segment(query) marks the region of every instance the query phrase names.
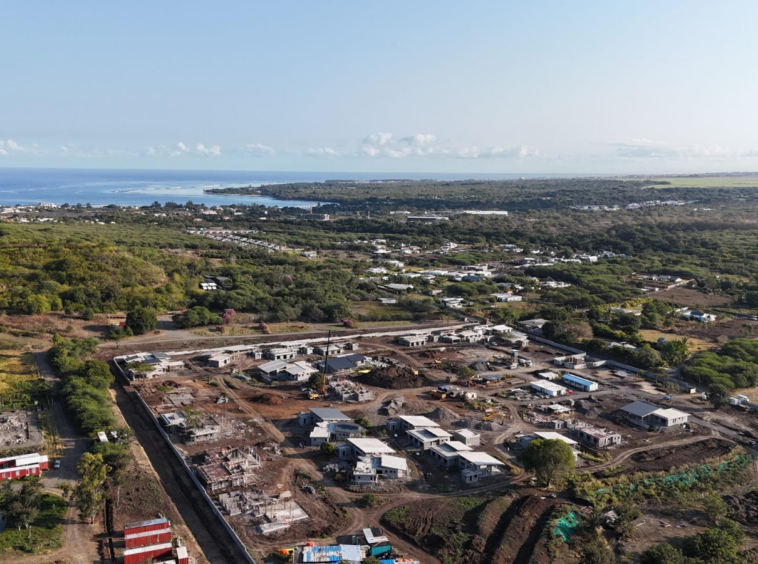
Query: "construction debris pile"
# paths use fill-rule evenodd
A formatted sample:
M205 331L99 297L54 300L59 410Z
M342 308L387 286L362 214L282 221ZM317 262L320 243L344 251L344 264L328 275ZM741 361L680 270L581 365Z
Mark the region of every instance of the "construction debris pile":
M285 491L275 497L271 497L261 490L252 490L247 492L234 491L220 495L218 499L221 506L230 516L241 515L248 515L260 534L269 534L287 529L294 523L309 519L308 515L297 502L291 500L291 492Z
M36 416L28 414L19 410L18 412L0 414L0 448L11 448L37 444L43 439L36 424Z
M368 385L389 389L406 389L423 387L432 384L421 372L404 365L398 365L374 369L370 373L360 376L361 380Z

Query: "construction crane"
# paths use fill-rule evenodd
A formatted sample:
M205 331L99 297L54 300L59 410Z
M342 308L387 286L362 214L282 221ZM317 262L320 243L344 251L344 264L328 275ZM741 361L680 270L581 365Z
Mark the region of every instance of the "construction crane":
M326 396L327 390L327 377L329 354L330 345L331 337L331 331L328 332L327 343L325 353L324 363L323 370L321 376L321 380L319 392L321 395Z

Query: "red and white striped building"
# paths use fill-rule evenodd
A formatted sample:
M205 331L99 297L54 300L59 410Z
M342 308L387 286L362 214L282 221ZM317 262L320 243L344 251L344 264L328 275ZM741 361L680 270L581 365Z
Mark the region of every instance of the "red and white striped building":
M125 564L140 564L151 560L165 564L189 564L189 557L186 547L178 546L174 551L170 521L164 517L161 518L128 524L124 527L125 550L123 555Z
M48 456L36 453L6 458L0 458L0 482L5 481L23 478L29 476L40 476L42 470L48 470L49 465Z

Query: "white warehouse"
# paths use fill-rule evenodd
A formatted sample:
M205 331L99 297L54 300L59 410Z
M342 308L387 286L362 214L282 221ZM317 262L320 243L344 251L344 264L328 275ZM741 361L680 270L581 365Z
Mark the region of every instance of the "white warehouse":
M550 381L541 381L535 381L530 384L531 388L539 393L552 397L566 395L568 391L567 388Z

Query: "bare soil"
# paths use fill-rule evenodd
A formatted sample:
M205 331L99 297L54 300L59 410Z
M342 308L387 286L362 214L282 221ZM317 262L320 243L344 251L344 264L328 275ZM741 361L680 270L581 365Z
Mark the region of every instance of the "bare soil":
M639 470L654 471L665 470L698 462L698 461L723 455L729 452L734 447L727 442L715 438L693 444L656 449L649 452L642 452L632 455L631 459Z
M713 294L704 294L696 290L678 287L670 290L656 293L651 295L657 299L670 302L689 307L715 307L727 305L732 301L730 297Z
M376 369L366 375L359 378L362 383L369 385L387 389L403 389L418 388L431 385L431 381L426 378L421 371L415 371L407 366L399 366Z

